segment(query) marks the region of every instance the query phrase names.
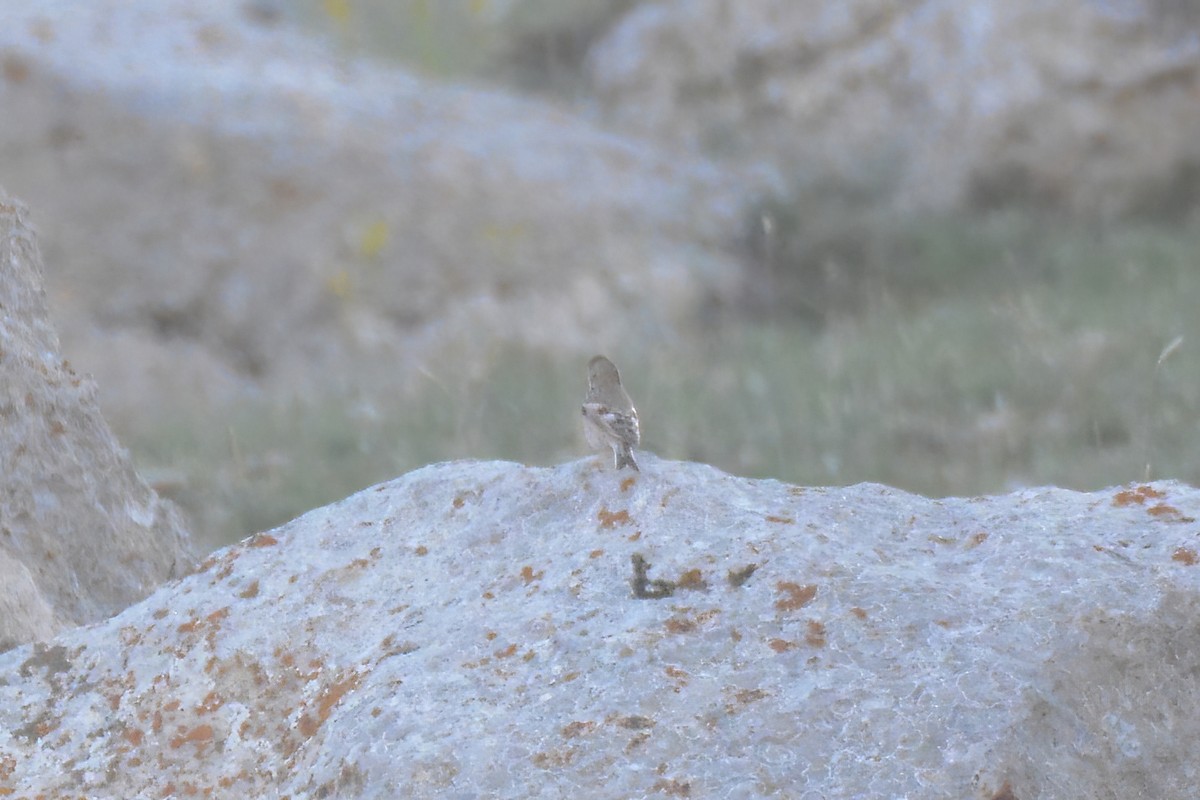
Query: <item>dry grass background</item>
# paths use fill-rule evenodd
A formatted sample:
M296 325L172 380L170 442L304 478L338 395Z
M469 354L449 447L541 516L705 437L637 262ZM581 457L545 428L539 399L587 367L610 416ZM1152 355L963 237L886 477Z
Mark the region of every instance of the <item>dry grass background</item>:
M908 222L883 234L875 250L890 259L887 266L826 264L818 277L786 273L797 264L780 267L798 297L806 281L815 293L836 269L858 273L855 300L820 322L785 298L769 308L717 310L686 341L658 342L644 350L613 353L642 416L645 448L665 457L705 461L734 473L818 485L876 481L934 496L1001 492L1017 486L1048 484L1087 490L1153 476L1200 482L1197 423L1200 418L1200 263L1200 227L1134 223L1105 228L1050 221L1029 211ZM283 406L264 401L229 416L182 408L122 435L147 473L177 485L176 497L204 528L239 537L432 461L485 457L548 465L587 453L578 430L577 408L585 387L584 363L502 346L489 354L485 371L464 375L450 361L427 372L420 388L383 404L340 391Z
M1009 208L940 217L879 215L862 193L803 185L745 209L744 236L727 246L744 254L750 277L742 303L712 307L686 334L614 353L643 419L644 447L664 457L701 460L735 473L807 484L877 481L929 495L976 495L1023 485L1054 484L1083 490L1151 477L1199 480L1197 421L1200 418L1200 224L1193 209L1167 208L1156 220L1129 220L1102 225L1048 215L1042 208ZM586 362L497 345L482 360L484 368L463 373L451 357L429 368L413 391L387 397L343 387L283 403L265 397L231 413L176 403L118 432L143 470L186 509L202 538L211 542L236 539L432 461L464 457L551 464L587 453L577 426ZM350 49L393 57L422 71L455 79L485 79L568 98L586 92L576 81L585 44L632 2L391 3L314 0L298 6L305 21ZM464 362L480 364L478 343L463 342Z

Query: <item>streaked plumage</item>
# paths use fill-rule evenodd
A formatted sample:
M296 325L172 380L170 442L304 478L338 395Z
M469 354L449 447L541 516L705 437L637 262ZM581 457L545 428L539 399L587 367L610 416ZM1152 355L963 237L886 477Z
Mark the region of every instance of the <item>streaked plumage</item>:
M611 448L614 454L615 468L620 469L627 465L639 472L632 450L640 444L640 430L637 412L629 396L621 384L619 373L615 365L603 355L597 355L590 360L588 366L588 391L581 409L584 422L585 435L590 446L596 449Z

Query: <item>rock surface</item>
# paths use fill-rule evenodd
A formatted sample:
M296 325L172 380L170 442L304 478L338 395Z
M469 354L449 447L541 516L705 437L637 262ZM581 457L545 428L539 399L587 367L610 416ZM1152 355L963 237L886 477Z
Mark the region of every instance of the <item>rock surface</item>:
M675 0L640 5L591 53L591 78L608 111L624 126L653 132L722 153L768 158L818 182L848 180L894 194L907 207L955 208L964 203L1035 202L1083 214L1182 213L1200 208L1200 16L1169 0L987 0L967 4L950 0L825 2L821 0Z
M709 467L640 455L641 474L613 473L597 457L546 469L492 462L453 462L420 469L213 554L200 570L108 621L0 655L0 788L20 795L290 797L740 797L1103 798L1188 796L1200 775L1192 750L1200 732L1200 600L1200 492L1171 482L1084 494L1045 488L1000 497L930 500L875 485L821 490L732 477ZM631 587L633 555L649 562L647 594L674 588L673 596L636 598Z
M105 336L142 337L169 344L183 373L207 376L197 400L210 404L237 395L221 368L248 383L303 394L306 387L335 385L374 369L390 391L453 345L456 361L476 357L469 342L512 342L568 352L591 351L596 341L669 329L690 319L702 301L735 285L739 265L720 245L737 224L748 181L739 171L597 128L552 106L506 94L425 81L389 64L347 59L334 46L286 25L266 22L240 0L196 4L178 0L103 0L86 4L51 1L0 9L0 104L8 111L0 136L6 185L36 208L53 273L49 290L71 324L60 331L67 342L92 342L99 327ZM127 372L111 348L93 348L86 363L116 405L140 403L142 384L122 381ZM163 390L193 400L164 376Z
M0 648L54 635L62 625L94 622L124 609L170 576L181 574L194 562L190 541L171 505L159 499L135 473L127 453L122 450L99 413L94 382L75 373L61 355L58 340L48 318L36 238L25 222L26 210L0 192L0 508Z

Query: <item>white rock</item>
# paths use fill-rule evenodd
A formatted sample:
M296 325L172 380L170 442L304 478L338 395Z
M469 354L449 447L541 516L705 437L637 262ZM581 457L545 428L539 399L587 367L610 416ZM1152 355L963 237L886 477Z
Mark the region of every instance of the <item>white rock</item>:
M1200 632L1197 598L1200 492L1172 482L1086 494L1048 488L989 498L930 500L875 485L819 490L737 478L703 465L662 461L641 452L641 474L613 473L594 458L546 469L494 462L455 462L422 468L214 554L199 571L106 622L0 655L0 787L22 795L282 797L673 797L978 798L1183 797L1195 786ZM651 562L649 578L686 583L667 599L636 599L630 585L634 552ZM736 588L726 574L753 564L759 568Z

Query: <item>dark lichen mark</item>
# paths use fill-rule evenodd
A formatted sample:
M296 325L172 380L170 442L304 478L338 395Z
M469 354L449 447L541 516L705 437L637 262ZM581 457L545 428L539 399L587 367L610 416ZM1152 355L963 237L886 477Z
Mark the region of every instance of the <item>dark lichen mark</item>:
M758 564L752 563L739 569L730 569L727 574L727 580L730 586L734 588L738 588L745 584L758 568Z
M73 669L73 665L68 656L68 649L62 645L46 646L38 642L33 649L33 654L22 663L19 669L21 677L30 677L35 668L42 667L46 668L46 676L49 677L57 673L68 673Z
M676 588L676 584L670 581L662 580L652 580L647 577L650 565L640 553L634 553L631 558L633 570L633 576L631 584L635 598L643 599L659 599L672 596Z

